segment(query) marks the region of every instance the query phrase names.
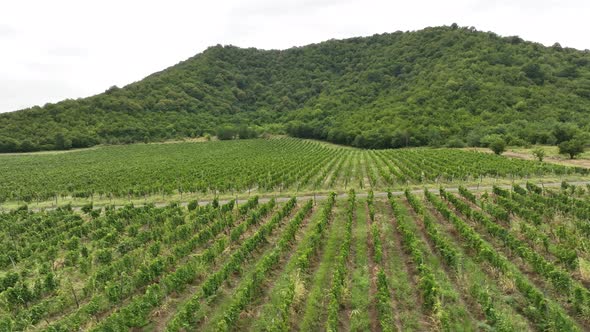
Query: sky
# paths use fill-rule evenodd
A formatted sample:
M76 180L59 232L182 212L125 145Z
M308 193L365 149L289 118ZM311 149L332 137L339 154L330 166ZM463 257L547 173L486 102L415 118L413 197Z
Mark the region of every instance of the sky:
M388 32L417 30L430 26L449 25L456 22L459 26L473 26L481 31L492 31L503 36L514 35L549 46L557 42L566 47L590 50L590 39L586 36L590 28L590 0L475 0L405 0L218 0L214 1L176 0L111 0L91 1L69 0L19 0L5 1L0 5L0 112L7 112L70 98L74 99L100 93L114 85L121 87L179 62L217 44L268 49L281 49L329 40Z

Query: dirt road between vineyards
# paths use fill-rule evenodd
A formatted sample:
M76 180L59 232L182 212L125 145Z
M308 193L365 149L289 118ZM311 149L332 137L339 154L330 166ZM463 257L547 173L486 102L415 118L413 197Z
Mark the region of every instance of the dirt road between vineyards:
M286 202L293 196L265 195L259 195L259 202L263 203L269 201L274 198L278 202ZM311 199L318 201L327 199L328 195L321 193L323 194L311 195L312 194L296 196L297 200L302 202ZM479 192L486 191L491 191L494 186L485 185L472 186L474 185L465 187L471 191ZM551 182L547 183L534 183L542 187L555 188L561 186L561 182ZM573 182L568 182L568 184L577 186L590 184L590 181L577 181ZM388 192L380 191L378 192L374 192L374 197L386 197ZM29 211L39 211L43 210L48 211L56 209L55 206L51 208L44 208L39 209L35 208L30 208ZM369 194L366 192L357 192L356 196L360 198L365 198ZM452 192L458 192L459 187L445 187L445 190ZM242 199L238 199L236 204L240 205L246 203L250 197ZM404 195L404 191L398 191L392 191L392 195L399 196ZM346 198L348 193L338 193L336 198ZM155 203L155 207L165 207L170 203ZM203 200L198 202L199 205L205 205L211 202L210 200ZM497 186L506 189L510 189L512 185L501 184ZM423 193L423 189L410 190L412 193L417 194ZM230 199L219 200L219 204L224 204L230 201ZM438 189L430 187L429 192L437 193ZM178 202L182 206L187 206L190 202ZM73 211L81 211L81 207L73 207ZM120 208L126 205L116 205L115 208ZM137 204L134 206L138 207L143 206L143 204ZM96 209L104 206L95 206ZM523 183L514 182L518 184L525 184Z

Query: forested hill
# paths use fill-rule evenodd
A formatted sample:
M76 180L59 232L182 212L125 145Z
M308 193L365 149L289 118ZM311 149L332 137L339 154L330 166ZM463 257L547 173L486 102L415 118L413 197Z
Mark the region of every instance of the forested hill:
M335 40L284 50L262 50L215 46L185 61L123 88L112 87L102 94L87 98L62 102L0 115L0 151L27 151L90 146L101 143L125 143L219 134L222 138L247 137L262 133L287 133L294 136L315 138L362 147L377 148L430 145L435 146L484 145L492 138L502 137L510 144L540 143L555 144L590 130L590 53L558 46L547 47L515 38L453 26L426 29L414 32L399 32L342 40Z

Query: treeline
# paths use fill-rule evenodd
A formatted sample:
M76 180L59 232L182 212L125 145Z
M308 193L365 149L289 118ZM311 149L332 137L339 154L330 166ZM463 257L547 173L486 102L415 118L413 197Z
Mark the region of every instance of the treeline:
M132 130L127 132L124 136L119 137L115 136L102 137L86 133L82 133L75 131L65 133L61 131L53 136L49 132L44 138L30 139L26 138L20 141L11 137L6 137L0 136L0 153L28 152L52 150L66 150L91 147L100 144L126 144L142 142L144 143L186 138L203 137L211 139L211 136L215 136L220 140L243 139L249 139L261 137L266 133L266 129L259 127L252 127L241 125L235 125L227 124L214 129L200 132L196 134L193 132L189 133L183 132L172 135L162 132L151 135L141 131Z
M219 45L167 69L123 88L113 87L98 95L0 115L0 152L8 152L76 148L102 144L120 144L217 135L233 138L253 137L265 132L320 139L365 148L391 148L411 146L484 146L499 137L509 145L558 144L565 141L559 132L563 129L590 133L590 52L554 46L546 47L514 37L501 37L496 34L453 25L410 32L400 32L325 42L281 51L268 51Z
M459 148L466 147L488 147L494 149L493 145L498 142L504 146L529 146L534 144L555 145L573 144L581 148L590 143L590 136L587 131L580 129L578 125L571 123L553 122L549 121L538 125L529 125L523 120L497 127L484 127L480 129L474 129L462 137L457 136L443 137L444 128L423 128L396 130L389 132L385 130L371 130L359 133L345 131L339 128L330 128L318 123L312 126L299 121L288 122L286 130L288 134L295 137L325 140L338 144L349 145L361 148L382 149L426 146Z

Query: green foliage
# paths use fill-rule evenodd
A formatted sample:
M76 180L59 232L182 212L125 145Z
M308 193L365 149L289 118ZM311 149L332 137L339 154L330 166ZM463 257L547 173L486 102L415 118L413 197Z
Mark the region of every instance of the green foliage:
M91 221L75 209L21 210L0 213L0 244L12 258L3 267L0 276L0 331L36 330L59 331L121 331L147 329L161 322L161 313L166 310L166 326L157 326L168 331L211 330L242 330L280 331L305 328L302 307L311 308L313 325L332 332L355 324L354 296L361 295L367 309L371 302L381 331L406 329L405 320L414 317L429 317L424 329L463 330L452 324L465 321L487 330L508 331L523 330L511 320L517 317L528 319L529 328L545 331L578 331L590 313L590 293L581 277L586 265L590 210L586 189L581 186L564 182L562 188L543 188L527 182L526 188L515 184L511 190L495 187L490 195L476 195L465 187L459 187L460 197L441 188L439 197L426 190L427 204L410 190L405 190L405 199L387 195L393 217L383 210L384 198L377 194L369 194L370 205L376 206L373 229L354 213L368 214L368 208L356 202L356 192L351 190L347 199L331 192L318 206L311 199L298 206L295 198L260 203L257 196L236 207L235 202L219 200L190 210L179 204L132 206L108 209ZM371 242L383 241L381 265L369 270L368 257L377 253L366 250ZM406 306L399 298L419 294L424 308ZM398 269L416 281L400 288ZM472 279L474 264L481 273L492 272L485 278ZM68 266L69 255L76 255L79 265ZM396 238L392 239L393 231L386 224L396 225ZM360 294L353 291L359 285L363 286ZM474 314L467 319L462 309ZM360 270L364 272L358 279L354 272Z
M532 153L536 159L540 162L542 162L546 154L546 150L540 147L532 150Z
M448 267L454 270L458 270L459 262L459 254L448 239L444 237L438 229L436 220L427 212L424 206L415 195L413 195L407 188L405 191L405 195L410 205L415 212L422 217L428 235L432 241L436 249L440 253ZM460 192L462 187L459 188Z
M97 251L95 257L96 262L102 264L107 264L111 262L112 258L112 251L108 249L101 249Z
M499 157L491 154L451 149L434 149L420 148L372 151L343 148L312 141L290 138L261 139L188 143L160 144L103 147L90 150L66 153L10 156L0 154L0 163L6 171L0 172L0 197L7 201L61 201L69 197L84 198L86 202L109 201L114 198L144 198L157 195L164 199L170 195L182 193L215 195L222 194L229 195L257 190L263 192L312 189L317 190L320 186L337 187L348 184L341 174L350 171L347 160L360 158L368 161L366 166L378 172L365 172L372 186L389 187L396 184L423 183L444 180L468 180L478 177L522 177L579 173L588 174L587 169ZM101 213L101 209L91 210L89 203L84 209L96 219ZM197 209L197 202L190 202L188 207ZM370 216L374 214L374 208L370 208Z
M506 149L506 142L504 139L497 135L491 135L487 137L486 143L491 150L497 155L501 155Z
M93 205L92 202L89 203L83 206L82 207L81 209L84 213L89 214L91 213L93 209Z
M585 148L585 143L583 140L579 139L574 139L567 141L563 141L563 142L559 144L559 153L569 155L570 159L573 159L580 154L584 152Z
M339 325L339 314L341 306L345 303L344 294L346 283L346 279L350 272L347 269L347 260L350 254L352 235L352 227L354 219L354 214L356 198L356 193L352 189L348 196L348 203L346 213L346 226L345 235L337 257L332 278L332 285L330 293L330 300L328 310L328 314L327 331L338 331Z
M574 321L565 313L563 308L554 302L546 298L544 293L533 285L522 273L514 267L507 257L497 251L478 233L467 223L456 215L444 202L429 191L425 190L425 196L440 213L443 217L451 222L467 246L471 248L479 259L485 260L500 272L509 276L515 281L515 285L533 310L526 310L525 314L542 329L553 326L553 330L558 331L562 330L575 331L579 330ZM468 218L475 218L480 222L485 223L489 229L491 234L502 236L508 235L508 231L492 230L500 227L477 211L472 210L470 206L457 199L451 194L441 189L441 196L451 201L455 208ZM524 252L519 248L516 252L529 256L539 256L534 252L529 250ZM513 243L518 240L511 239ZM478 216L470 217L474 214Z
M197 200L193 200L189 202L187 206L188 210L191 211L196 210L198 206L198 202Z
M577 282L565 271L555 265L518 238L508 230L502 227L480 212L475 210L452 194L441 189L441 196L448 200L456 209L469 218L478 223L484 226L486 230L489 234L502 240L505 246L514 252L529 264L533 270L550 282L557 291L563 294L567 294L572 302L577 306L579 311L590 311L590 292L582 284ZM556 256L569 268L575 267L576 261L576 254L574 251L559 249ZM501 199L507 199L510 195L510 193L495 186L494 193ZM578 300L578 294L582 297ZM519 206L518 209L523 208Z
M506 145L505 141L500 139L495 141L490 144L490 147L495 154L499 155L505 152L506 146Z
M111 88L99 95L56 103L0 115L0 152L32 151L89 147L98 144L121 144L217 135L221 139L255 137L261 132L284 133L299 137L320 139L365 148L392 148L412 146L478 145L482 136L500 134L508 143L553 144L568 140L553 133L555 126L565 125L588 131L590 121L586 115L590 109L590 55L586 52L560 47L546 47L514 37L504 37L464 27L443 26L410 32L399 32L342 40L335 40L284 50L243 49L232 46L214 46L189 59L140 81L121 88Z
M379 269L377 276L377 293L376 295L377 301L376 305L379 318L379 323L382 331L387 332L392 332L397 331L395 324L394 317L392 312L392 308L390 302L390 288L388 284L387 277L383 269Z
M228 125L221 127L217 130L216 134L219 140L229 140L233 139L237 137L237 129L232 126L226 126Z

